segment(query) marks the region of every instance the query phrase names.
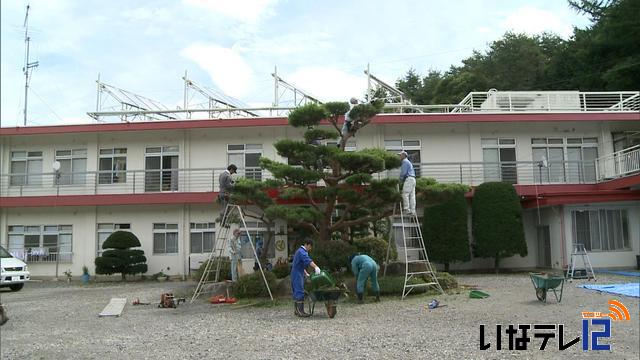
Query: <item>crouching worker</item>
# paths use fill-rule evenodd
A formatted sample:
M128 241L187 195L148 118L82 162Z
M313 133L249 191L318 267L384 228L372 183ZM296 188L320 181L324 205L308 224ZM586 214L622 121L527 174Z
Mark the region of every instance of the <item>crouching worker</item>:
M291 283L295 308L294 315L302 317L307 317L311 315L304 312L304 284L305 276L309 276L306 270L309 266L313 267L317 275L321 272L320 268L315 264L307 253L312 250L313 242L311 239L307 239L303 244L296 252L293 259L291 274Z
M380 290L377 278L377 274L379 267L377 263L372 258L367 255L359 254L353 254L350 258L351 268L353 273L357 280L356 289L357 298L359 303L363 303L363 298L365 286L368 278L371 278L371 287L376 297L376 301L380 301Z

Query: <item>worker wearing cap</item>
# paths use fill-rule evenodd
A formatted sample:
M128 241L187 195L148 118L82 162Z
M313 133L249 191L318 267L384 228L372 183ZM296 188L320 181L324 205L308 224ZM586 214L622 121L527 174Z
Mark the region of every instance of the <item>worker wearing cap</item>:
M415 191L416 183L415 172L412 163L408 160L408 155L406 151L402 151L398 154L401 160L401 165L399 181L402 186L403 210L406 213L411 216L416 216L416 198Z
M227 206L229 203L234 183L232 175L237 173L237 165L232 164L227 167L227 169L221 173L219 177L219 182L220 190L218 196L218 201L221 205L220 214L216 221L224 222L226 220L227 210Z
M313 248L313 242L311 239L307 239L301 247L296 252L293 259L291 274L291 282L295 309L294 314L301 317L307 317L311 315L304 312L304 277L309 275L306 270L310 265L314 268L316 275L321 272L320 268L315 264L309 256L308 253Z
M347 135L351 131L353 124L353 120L350 116L350 113L353 108L358 104L358 100L355 98L351 98L349 102L349 109L345 115L345 120L343 126L341 130L341 136L337 144L340 148L343 137Z
M368 278L371 278L371 287L376 297L376 301L380 301L380 290L377 275L379 268L378 264L372 258L367 255L361 254L352 254L350 258L351 269L357 281L356 286L356 293L359 303L363 303L363 298L365 286Z

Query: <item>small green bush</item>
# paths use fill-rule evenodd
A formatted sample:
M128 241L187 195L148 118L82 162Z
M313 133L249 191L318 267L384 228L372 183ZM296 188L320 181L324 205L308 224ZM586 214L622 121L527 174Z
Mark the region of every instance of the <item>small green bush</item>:
M288 264L283 264L279 265L276 265L273 269L272 271L276 278L281 279L287 277L290 273L290 268Z
M229 257L222 257L220 265L220 274L219 281L226 280L231 280L231 263ZM199 281L202 277L203 273L208 260L206 260L198 269L194 276L195 281ZM217 265L217 261L213 260L212 268L207 277L206 281L211 281L215 280L215 272Z
M350 255L355 252L355 248L345 241L339 240L329 240L331 241L316 242L314 247L310 254L310 256L321 269L328 270L332 272L340 272L343 267L350 268L349 259Z
M382 238L370 237L366 237L354 240L354 245L357 252L368 255L376 261L376 263L380 265L383 264L386 259L388 246L388 242ZM392 245L390 253L390 259L397 259L397 253L396 249Z
M387 276L385 277L379 277L378 281L380 288L380 295L397 295L401 296L403 291L404 283L404 276ZM425 293L428 287L417 287L412 290L410 294L416 294ZM411 284L418 284L425 282L420 279L413 278L408 282Z
M265 286L261 272L257 272L242 276L238 280L233 286L235 295L240 298L265 297L269 297L269 293ZM275 289L277 283L276 276L271 272L265 272L264 274L270 289Z

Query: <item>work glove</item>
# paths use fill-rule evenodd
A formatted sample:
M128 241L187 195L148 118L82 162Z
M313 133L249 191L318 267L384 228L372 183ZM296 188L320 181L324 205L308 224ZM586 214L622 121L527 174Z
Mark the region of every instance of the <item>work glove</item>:
M318 267L316 267L315 270L315 274L319 274L321 273L321 269Z

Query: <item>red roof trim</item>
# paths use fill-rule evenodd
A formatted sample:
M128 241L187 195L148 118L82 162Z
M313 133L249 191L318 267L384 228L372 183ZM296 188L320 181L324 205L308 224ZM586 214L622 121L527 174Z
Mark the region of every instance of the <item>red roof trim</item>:
M605 182L599 183L598 186L599 189L608 190L619 189L630 188L634 186L640 186L640 173L635 175L627 176L622 178L610 180Z
M233 128L275 126L288 126L288 120L283 117L272 117L268 118L215 119L199 120L185 120L98 124L64 125L0 128L0 136L6 136L76 133L132 131L189 129L208 128ZM576 121L640 121L640 113L618 113L614 112L594 113L584 113L496 113L422 114L384 114L378 116L373 120L373 124L405 124L487 122L491 123L512 122L553 122Z

